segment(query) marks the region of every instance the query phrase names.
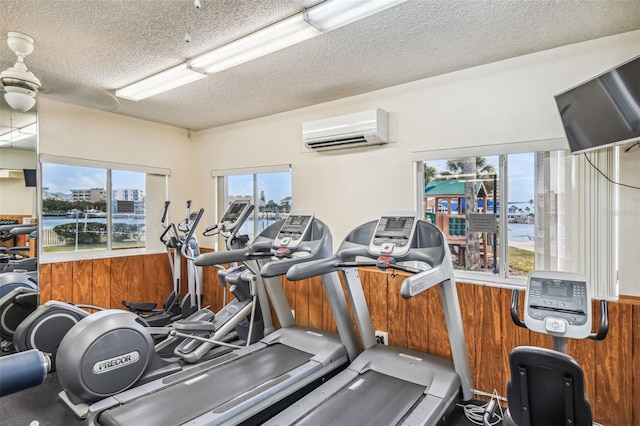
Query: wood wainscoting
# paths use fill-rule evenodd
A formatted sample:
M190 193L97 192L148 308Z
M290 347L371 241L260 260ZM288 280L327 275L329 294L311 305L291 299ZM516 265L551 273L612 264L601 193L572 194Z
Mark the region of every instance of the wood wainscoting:
M585 372L587 391L593 406L594 420L606 426L623 426L640 425L640 298L623 297L619 303L609 303L610 332L604 341L570 341L568 351L582 366ZM156 301L160 306L172 287L170 269L166 254L147 255L76 261L40 265L41 304L51 299L120 309L122 300ZM458 283L458 291L475 389L490 393L494 390L505 396L508 377L508 354L515 346L526 345L551 347L551 338L514 326L509 315L511 291L506 289ZM390 345L409 348L451 359L451 352L438 287L433 288L409 300L402 299L399 291L403 276L363 269L360 274L375 329L388 331ZM299 324L332 331L336 330L320 278L293 282L283 279L285 293ZM216 311L221 307L223 289L219 284L216 268L204 268L204 304ZM183 267L182 294L186 292L186 273Z

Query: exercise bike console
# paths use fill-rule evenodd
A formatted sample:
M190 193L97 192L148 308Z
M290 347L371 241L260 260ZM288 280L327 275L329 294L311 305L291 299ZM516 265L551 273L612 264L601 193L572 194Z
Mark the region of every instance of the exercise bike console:
M577 274L540 271L534 271L528 278L528 290L525 297L524 321L528 329L537 332L557 336L582 339L588 337L591 332L591 301L590 288L585 276Z

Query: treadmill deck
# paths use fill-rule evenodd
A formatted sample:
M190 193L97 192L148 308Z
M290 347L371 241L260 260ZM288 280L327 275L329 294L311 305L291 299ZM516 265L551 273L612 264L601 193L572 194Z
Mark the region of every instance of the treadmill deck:
M232 400L257 387L282 376L297 367L309 361L313 355L285 345L275 344L228 363L185 381L180 382L101 413L98 419L98 424L105 426L140 424L158 425L165 424L178 425L189 421L207 412L221 410L235 405Z

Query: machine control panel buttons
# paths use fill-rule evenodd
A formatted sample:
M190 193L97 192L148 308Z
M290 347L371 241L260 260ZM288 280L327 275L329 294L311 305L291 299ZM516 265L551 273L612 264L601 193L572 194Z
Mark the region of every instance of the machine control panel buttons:
M394 243L386 242L381 244L380 249L381 254L390 254L392 253L394 248L395 248L395 244Z
M292 239L291 237L283 237L280 242L281 247L282 246L286 246L290 244Z
M559 318L547 317L545 320L545 328L548 332L552 333L563 334L566 332L566 326L567 324L565 320Z

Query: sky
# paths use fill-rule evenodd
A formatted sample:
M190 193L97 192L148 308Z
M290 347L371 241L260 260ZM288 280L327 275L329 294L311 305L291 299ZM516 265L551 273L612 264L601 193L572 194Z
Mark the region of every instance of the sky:
M268 173L258 174L258 195L262 191L264 191L266 202L272 200L278 203L284 198L291 196L291 178L289 172L279 172L277 173ZM237 175L228 177L228 191L229 195L253 195L253 180L252 175Z
M43 186L48 192L53 193L59 192L69 194L71 189L106 188L106 169L64 165L48 163L42 163ZM291 180L289 172L258 174L258 194L263 190L265 194L265 201L273 200L278 204L283 198L291 196ZM125 188L145 188L144 173L113 170L112 175L112 189ZM229 195L253 195L253 175L239 175L237 176L229 176Z
M70 189L106 188L106 170L104 169L46 163L42 163L42 175L43 187L50 193L61 193L70 194ZM145 188L145 174L139 172L117 171L112 171L112 189L125 188Z
M43 187L53 193L58 192L69 194L72 189L106 188L106 171L103 169L47 163L43 163L42 167L43 181ZM509 201L520 201L528 205L530 199L535 199L534 186L534 153L509 155L509 176L510 180L509 195ZM283 198L291 196L291 178L288 172L258 174L258 194L263 190L265 194L265 201L273 200L278 204ZM145 188L144 173L121 171L112 171L112 185L113 189L122 188ZM228 177L229 195L253 195L253 175L237 175ZM439 171L446 170L446 160L441 160L427 162ZM487 160L498 171L498 156L487 156Z
M509 198L510 204L514 202L522 202L522 204L516 204L517 207L522 208L529 205L529 200L535 200L535 182L534 167L535 153L525 153L523 154L512 154L508 156L509 192ZM435 167L438 172L446 170L446 160L426 161L430 166ZM487 162L493 166L496 171L499 171L498 160L498 156L486 156Z

